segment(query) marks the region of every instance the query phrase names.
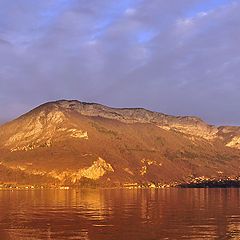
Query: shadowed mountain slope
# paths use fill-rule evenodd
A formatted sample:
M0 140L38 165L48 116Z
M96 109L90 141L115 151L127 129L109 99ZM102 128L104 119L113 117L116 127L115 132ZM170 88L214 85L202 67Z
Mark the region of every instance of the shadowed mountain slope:
M208 125L201 119L194 117L177 117L149 111L141 108L126 108L120 109L107 107L100 104L61 100L44 104L23 115L17 119L0 126L0 181L4 183L29 184L54 184L58 185L67 184L72 185L99 184L105 186L118 186L125 183L155 183L166 184L174 182L185 181L188 176L203 176L210 177L222 175L235 176L239 174L240 152L240 127L219 127Z

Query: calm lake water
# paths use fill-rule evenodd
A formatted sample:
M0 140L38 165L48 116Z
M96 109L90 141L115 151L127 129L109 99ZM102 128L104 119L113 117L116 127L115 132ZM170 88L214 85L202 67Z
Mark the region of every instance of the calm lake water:
M149 189L131 190L125 189L115 190L83 190L0 190L0 240L11 239L23 240L34 239L52 239L113 240L130 240L185 239L240 239L240 189Z

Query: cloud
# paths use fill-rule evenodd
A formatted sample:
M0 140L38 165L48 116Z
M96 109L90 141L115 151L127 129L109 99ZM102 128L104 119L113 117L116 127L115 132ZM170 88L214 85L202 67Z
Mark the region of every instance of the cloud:
M140 106L169 114L184 115L196 115L213 124L239 124L240 114L236 111L239 100L239 46L240 31L238 27L240 20L239 14L240 4L236 1L224 1L217 5L215 0L211 5L209 1L195 0L172 0L171 2L163 0L144 0L140 1L126 0L120 2L107 0L99 1L95 0L89 1L82 0L60 1L43 0L11 1L3 0L0 4L0 105L1 112L0 122L12 119L35 106L47 101L65 98L99 102L111 106L121 107Z

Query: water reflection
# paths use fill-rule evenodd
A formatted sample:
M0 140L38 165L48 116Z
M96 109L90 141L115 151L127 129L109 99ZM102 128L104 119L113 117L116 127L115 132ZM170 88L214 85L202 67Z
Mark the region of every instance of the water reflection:
M0 239L22 239L26 240L31 239L83 239L87 240L110 239L131 239L135 240L148 239L240 239L240 193L239 189L175 189L105 190L95 190L83 189L81 190L2 190L0 192Z

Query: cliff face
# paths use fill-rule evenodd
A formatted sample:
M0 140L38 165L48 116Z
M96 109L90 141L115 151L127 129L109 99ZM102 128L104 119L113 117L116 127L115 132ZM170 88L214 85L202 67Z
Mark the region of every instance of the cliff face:
M235 148L240 149L240 127L228 126L222 126L218 128L217 136L224 142L226 146L233 148Z
M190 175L196 176L203 175L214 176L219 174L232 175L237 175L239 171L240 150L240 127L217 127L208 125L201 119L194 117L175 117L139 108L132 109L126 108L120 109L107 107L99 104L63 100L44 104L15 120L0 126L0 165L10 173L2 177L0 172L0 181L19 182L27 183L33 180L38 183L77 184L86 179L106 185L134 182L160 182L168 183L174 181L183 180Z

